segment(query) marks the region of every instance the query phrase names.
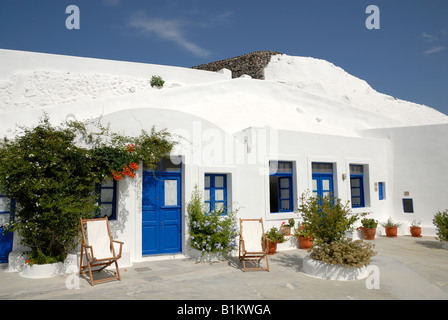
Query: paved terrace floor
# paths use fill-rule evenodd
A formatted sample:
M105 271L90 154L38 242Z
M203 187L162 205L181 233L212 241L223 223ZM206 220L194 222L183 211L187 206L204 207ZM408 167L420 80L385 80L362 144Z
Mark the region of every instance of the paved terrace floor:
M91 287L87 277L83 275L79 279L79 288L67 289L66 281L72 279L76 276L68 274L45 279L29 279L20 277L18 273L5 272L5 264L0 272L0 300L16 300L20 299L39 300L59 299L66 300L90 299L101 300L263 300L291 300L324 299L351 300L394 300L427 299L448 300L448 250L442 248L441 243L432 237L413 238L409 236L400 236L396 238L377 237L373 242L378 253L370 263L378 267L380 279L379 289L367 289L366 280L344 281L325 280L311 277L301 272L302 260L307 254L306 250L298 249L278 252L274 255L269 256L271 271L251 271L243 272L242 267L237 258L215 263L198 263L192 259L176 259L136 263L131 267L121 269L122 281L103 282Z

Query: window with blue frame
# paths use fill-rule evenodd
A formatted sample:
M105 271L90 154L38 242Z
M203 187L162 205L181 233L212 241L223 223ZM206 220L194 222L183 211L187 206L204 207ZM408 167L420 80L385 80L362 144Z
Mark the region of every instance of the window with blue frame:
M316 196L325 197L329 195L334 197L333 190L334 190L333 183L333 163L319 163L315 162L317 163L312 163L312 187L313 195Z
M114 179L110 179L96 186L98 195L99 195L98 204L101 208L100 217L105 217L107 216L109 220L116 220L117 208L117 183Z
M403 198L403 211L406 213L412 213L414 212L413 205L413 199L409 198L405 198L404 200Z
M270 212L273 213L286 212L290 212L294 211L293 192L293 166L292 162L282 161L270 161L269 164L270 174L269 178L270 192Z
M364 169L363 165L350 165L350 176L351 198L351 204L353 208L365 207L364 186Z
M223 214L226 214L227 206L227 174L205 174L204 193L204 200L210 212L223 210Z
M385 183L383 182L378 182L378 188L379 196L379 200L384 200L385 198Z
M0 226L5 225L12 221L14 217L15 201L10 201L10 199L0 191Z

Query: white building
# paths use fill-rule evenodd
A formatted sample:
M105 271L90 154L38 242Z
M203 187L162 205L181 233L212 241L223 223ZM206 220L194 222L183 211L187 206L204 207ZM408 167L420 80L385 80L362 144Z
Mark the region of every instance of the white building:
M215 194L216 205L238 203L239 217L264 218L265 228L278 227L289 218L297 218L298 197L306 190L321 194L331 191L344 201L350 200L353 212L368 212L382 223L389 217L404 223L398 232L407 236L411 220L420 219L424 235L435 235L432 217L437 211L448 209L448 117L428 107L396 99L376 92L364 81L323 60L275 55L265 70L265 80L256 80L245 77L231 79L230 71L211 72L175 67L5 50L0 50L0 136L10 135L17 125L34 125L46 112L55 124L70 118L84 120L99 117L113 129L129 134L139 134L141 129L164 128L176 136L179 142L172 154L173 163L165 162L160 165L159 180L155 185L152 177L141 165L136 179L103 186L111 195L106 207L113 208L110 218L114 236L125 243L124 265L150 258L188 254L186 221L186 207L195 184L206 194ZM167 82L162 89L151 88L149 81L152 75L159 75ZM6 208L0 208L0 218L8 215ZM279 248L285 249L294 244L290 241ZM147 207L148 200L157 204ZM351 237L358 238L356 231Z

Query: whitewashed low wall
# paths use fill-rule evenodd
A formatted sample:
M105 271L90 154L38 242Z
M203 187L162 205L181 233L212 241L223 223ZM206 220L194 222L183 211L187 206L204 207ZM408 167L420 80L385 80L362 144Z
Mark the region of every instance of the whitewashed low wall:
M39 265L30 265L25 262L28 258L26 254L22 252L13 251L9 255L9 259L8 268L5 272L19 272L19 275L26 278L31 278L35 279L52 277L63 274L67 273L78 272L78 256L75 254L69 254L64 262L55 263L51 264Z
M358 280L366 278L369 275L365 267L360 268L352 267L345 267L341 265L334 265L330 264L320 261L312 259L308 255L303 259L302 272L310 276L330 280L337 280L341 281Z

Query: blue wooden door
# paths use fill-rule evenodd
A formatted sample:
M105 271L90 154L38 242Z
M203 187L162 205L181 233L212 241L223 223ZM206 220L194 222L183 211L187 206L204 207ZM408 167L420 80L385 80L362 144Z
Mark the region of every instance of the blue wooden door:
M8 261L9 254L12 250L13 242L13 232L9 232L5 234L3 234L4 229L0 227L0 263L7 263Z
M313 174L312 178L313 180L313 192L314 196L318 196L325 197L330 194L331 196L335 196L333 194L333 179L332 175L324 174Z
M1 226L14 218L14 200L10 203L6 197L6 196L0 194L0 263L7 263L8 261L9 254L12 250L13 244L13 232L9 232L3 235L4 230Z
M147 255L173 253L181 252L181 174L177 172L145 172L143 174L142 220L142 255Z

